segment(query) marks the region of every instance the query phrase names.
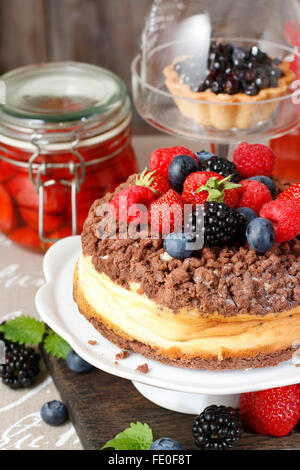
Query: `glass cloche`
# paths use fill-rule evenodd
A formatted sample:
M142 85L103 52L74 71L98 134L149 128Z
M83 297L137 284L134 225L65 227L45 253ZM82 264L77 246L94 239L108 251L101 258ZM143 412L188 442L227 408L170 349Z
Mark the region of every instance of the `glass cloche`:
M141 39L141 50L132 65L133 94L136 108L143 118L155 127L165 132L191 139L222 143L231 143L244 139L256 141L277 137L297 127L300 122L299 88L300 68L300 2L296 0L253 0L249 2L242 0L154 0L146 20Z

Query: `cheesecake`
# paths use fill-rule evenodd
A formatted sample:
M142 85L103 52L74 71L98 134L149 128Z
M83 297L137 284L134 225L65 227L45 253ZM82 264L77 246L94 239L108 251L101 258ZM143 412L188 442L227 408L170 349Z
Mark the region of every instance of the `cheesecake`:
M200 254L182 259L173 258L165 251L163 238L148 237L147 227L143 227L134 237L123 237L123 224L117 220L115 239L98 229L105 215L100 215L99 208L104 204L110 204L115 195L135 184L136 178L134 174L113 193L95 201L91 208L82 233L82 252L78 260L74 274L74 298L79 310L103 336L124 350L130 350L152 359L175 366L195 369L218 370L256 368L276 365L291 358L295 346L300 339L300 240L296 238L283 243L276 243L265 254L257 253L247 242L230 244L225 246L204 246ZM284 189L278 184L278 191Z

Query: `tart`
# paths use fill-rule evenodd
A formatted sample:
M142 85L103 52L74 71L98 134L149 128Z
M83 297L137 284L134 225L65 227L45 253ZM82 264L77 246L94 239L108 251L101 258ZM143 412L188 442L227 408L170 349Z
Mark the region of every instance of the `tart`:
M166 87L173 96L175 102L183 116L197 122L201 126L210 127L225 131L236 129L248 129L267 120L272 116L279 104L275 100L285 95L295 76L288 62L271 59L255 46L248 51L228 45L213 43L210 50L208 65L208 73L205 79L199 77L199 71L197 71L197 58L191 57L176 57L172 64L163 69Z
M162 236L155 238L148 236L148 227L142 227L134 237L122 237L124 223L117 220L116 238L110 238L107 232L99 233L99 226L105 217L100 215L99 208L104 204L111 204L117 194L133 186L137 177L133 175L113 193L95 201L91 208L82 233L82 253L77 263L74 275L74 298L80 311L103 336L123 349L128 349L170 365L189 368L213 370L254 368L272 366L291 358L294 346L300 338L300 241L296 238L284 243L276 243L263 255L253 250L247 242L230 244L223 246L204 246L200 254L189 256L185 259L175 259L166 252ZM277 183L277 189L280 193L283 188Z

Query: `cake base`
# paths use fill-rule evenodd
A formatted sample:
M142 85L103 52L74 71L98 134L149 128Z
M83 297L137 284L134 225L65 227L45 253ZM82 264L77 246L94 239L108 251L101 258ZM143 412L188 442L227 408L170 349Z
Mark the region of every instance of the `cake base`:
M124 332L116 331L112 325L108 325L107 323L86 300L78 282L77 267L74 274L73 296L76 303L81 314L107 339L122 349L126 349L140 354L147 358L155 360L172 366L196 369L213 370L238 370L252 368L260 368L278 365L281 362L291 359L294 349L291 347L268 354L260 354L254 357L238 357L226 358L220 361L217 356L207 359L196 357L188 359L182 358L173 359L165 357L157 350L148 345L132 339Z

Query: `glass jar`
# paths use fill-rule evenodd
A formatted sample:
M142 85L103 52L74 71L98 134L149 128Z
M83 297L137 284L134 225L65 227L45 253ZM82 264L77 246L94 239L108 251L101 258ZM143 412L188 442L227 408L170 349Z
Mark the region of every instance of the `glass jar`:
M277 158L276 167L275 165L274 175L283 180L291 183L295 183L300 181L300 127L292 132L285 135L277 139L271 140L271 146Z
M27 66L12 71L0 77L6 84L6 104L0 108L0 230L15 242L27 248L44 251L55 241L63 237L80 233L90 207L94 200L111 191L131 174L137 171L136 159L131 144L131 119L130 104L125 85L117 75L97 66L73 62L61 62Z

